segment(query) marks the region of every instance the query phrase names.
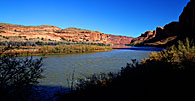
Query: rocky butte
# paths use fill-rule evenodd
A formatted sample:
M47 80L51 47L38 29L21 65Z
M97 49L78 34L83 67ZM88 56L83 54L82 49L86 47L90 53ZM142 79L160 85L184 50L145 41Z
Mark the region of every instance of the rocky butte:
M186 37L193 39L195 38L195 0L191 0L184 9L182 13L179 18L179 22L172 22L168 24L163 27L157 27L155 31L148 31L142 34L141 35L141 36L136 38L131 41L131 44L141 46L151 46L164 47L169 46L175 43L179 40L181 40Z
M102 33L98 31L94 31L76 28L70 28L62 29L55 26L46 25L34 26L27 26L10 24L4 23L0 23L0 37L1 41L40 41L44 41L67 42L73 42L77 43L81 42L88 43L96 43L115 44L130 44L130 43L133 38L131 37L122 36L107 34Z

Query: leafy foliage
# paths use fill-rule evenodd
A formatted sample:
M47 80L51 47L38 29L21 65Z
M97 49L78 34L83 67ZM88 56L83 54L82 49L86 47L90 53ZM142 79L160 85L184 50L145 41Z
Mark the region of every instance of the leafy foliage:
M34 59L33 57L19 58L13 58L13 55L7 54L0 57L0 99L3 100L28 100L28 97L33 94L33 88L39 83L38 80L39 79L43 77L41 73L43 72L43 68L41 68L43 64L42 63L42 58L38 59L40 58Z
M150 58L148 59L142 60L143 63L146 63L152 61L166 62L171 63L178 66L178 68L183 68L184 62L194 62L195 54L195 46L192 39L192 42L191 40L190 42L188 38L186 38L186 40L184 42L180 41L178 41L178 45L176 46L174 45L170 47L171 48L161 51L163 52L156 53L152 53L150 54Z

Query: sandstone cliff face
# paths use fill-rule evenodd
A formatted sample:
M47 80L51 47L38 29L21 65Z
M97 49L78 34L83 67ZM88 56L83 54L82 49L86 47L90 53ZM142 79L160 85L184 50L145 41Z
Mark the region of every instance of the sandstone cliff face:
M157 27L156 30L152 31L148 31L144 33L139 37L132 40L131 43L134 44L146 45L153 46L164 45L171 41L175 40L177 38L177 34L178 36L180 32L179 30L180 26L178 22L173 22L168 24L163 27Z
M136 43L134 44L140 43L147 40L154 38L156 34L155 33L154 31L146 31L146 32L141 34L141 36L136 38L131 41L131 43Z
M113 35L107 34L102 33L98 31L92 31L83 29L73 28L69 28L63 29L53 26L44 25L38 26L28 26L16 25L10 24L0 23L0 36L11 40L19 40L17 41L25 40L40 41L38 40L53 41L57 41L74 42L78 42L93 43L97 43L116 44L129 44L133 38L132 37L120 36Z
M195 38L195 0L191 0L188 4L184 9L179 19L179 22L172 22L168 24L163 27L157 27L155 31L148 31L143 34L139 37L132 40L131 43L134 44L146 45L153 46L165 46L174 42L177 40L181 39L186 37Z

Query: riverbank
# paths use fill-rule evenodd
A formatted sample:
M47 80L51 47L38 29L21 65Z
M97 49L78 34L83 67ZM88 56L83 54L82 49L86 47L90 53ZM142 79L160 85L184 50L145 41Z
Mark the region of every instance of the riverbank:
M110 46L106 46L90 45L86 45L76 44L74 45L61 45L51 46L47 45L41 46L11 46L5 47L7 46L2 46L0 47L0 51L1 55L7 54L11 54L19 56L42 56L49 55L64 54L68 54L83 53L100 52L109 51L113 50Z

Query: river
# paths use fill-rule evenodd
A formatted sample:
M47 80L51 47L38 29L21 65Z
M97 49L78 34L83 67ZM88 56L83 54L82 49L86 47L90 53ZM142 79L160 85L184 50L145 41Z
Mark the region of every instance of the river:
M120 71L121 67L125 67L127 63L131 62L131 59L136 59L139 61L142 59L147 58L150 53L154 51L156 51L156 49L150 48L140 48L136 50L127 48L121 49L120 47L120 50L116 50L105 52L90 53L82 54L77 54L57 55L50 55L45 58L43 62L45 70L43 74L44 74L45 78L39 80L41 85L45 87L53 87L53 90L57 90L55 89L60 87L67 88L69 87L68 82L69 84L74 73L74 81L75 81L86 76L89 76L93 74L104 73L112 72L116 72Z

